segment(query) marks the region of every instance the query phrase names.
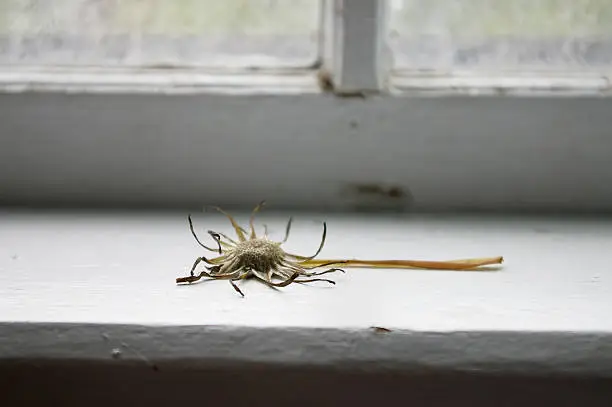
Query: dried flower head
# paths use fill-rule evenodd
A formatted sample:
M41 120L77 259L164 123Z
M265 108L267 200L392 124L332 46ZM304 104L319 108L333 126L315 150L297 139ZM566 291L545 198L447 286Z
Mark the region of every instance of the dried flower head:
M345 272L339 268L331 268L321 271L310 271L318 268L336 265L349 267L446 270L467 271L489 271L481 266L500 264L504 261L502 256L482 258L474 258L444 261L412 260L371 260L349 259L315 259L324 246L327 231L325 221L323 225L323 235L318 249L313 256L303 256L286 252L281 247L288 239L293 218L288 220L284 239L280 242L269 240L266 229L263 236L257 237L254 225L255 214L262 208L265 202L261 202L253 210L249 221L250 233L248 233L237 223L233 217L218 207L212 207L226 216L231 223L237 235L237 241L222 233L209 230L208 233L217 244L217 248L212 248L203 244L197 236L190 215L188 219L191 232L198 244L209 251L218 252L219 256L214 258L198 257L191 268L190 276L177 278L176 283L191 283L199 280L203 277L228 280L234 289L243 296L242 292L234 282L253 277L273 287L284 287L294 282L302 283L320 281L336 284L331 280L313 277L338 271ZM207 270L195 275L194 271L201 262L208 264Z
M319 281L335 284L332 280L312 277L343 270L338 268L332 268L322 271L314 272L310 270L329 265L343 263L343 261L335 261L331 263L320 263L310 267L305 267L304 262L314 259L320 252L324 245L326 236L326 223L323 224L323 235L318 249L314 255L306 257L285 252L281 246L287 241L291 227L292 219L290 218L287 225L284 239L280 242L270 240L267 235L267 230L261 238L257 236L254 225L255 214L262 208L265 202L261 202L252 212L250 220L250 234L240 227L233 217L218 207L212 207L227 216L235 230L238 242L222 233L211 231L207 232L217 243L217 248L208 247L201 242L195 233L191 217L188 217L191 232L199 245L210 251L218 252L221 256L209 259L203 256L196 259L188 277L177 278L177 283L186 282L190 283L205 277L216 279L227 279L235 290L244 296L242 292L234 282L251 277L254 277L273 287L283 287L297 281L301 283ZM206 268L209 272L203 271L197 276L193 272L201 261L211 266Z

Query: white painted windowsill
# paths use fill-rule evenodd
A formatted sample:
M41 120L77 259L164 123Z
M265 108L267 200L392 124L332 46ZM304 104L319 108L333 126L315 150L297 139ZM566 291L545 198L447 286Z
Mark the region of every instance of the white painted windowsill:
M384 369L450 371L520 374L563 374L612 378L612 270L605 255L612 246L612 221L600 219L555 219L453 216L297 214L286 249L305 254L315 251L321 235L321 221L328 221L327 243L320 257L432 259L437 260L504 255L505 262L498 271L474 272L348 269L346 274L331 275L337 284L291 285L278 291L252 280L240 284L247 297L241 298L226 281L209 281L189 286L176 286L174 278L186 275L196 256L204 254L189 233L185 213L141 213L29 212L4 210L0 216L0 361L30 360L81 361L108 364L132 363L155 367L174 362L185 365L259 363L281 366L351 366L358 369ZM194 213L194 224L204 240L208 229L234 234L222 215ZM281 239L288 214L267 211L258 218L258 225L269 224L271 238ZM246 226L246 212L237 217Z

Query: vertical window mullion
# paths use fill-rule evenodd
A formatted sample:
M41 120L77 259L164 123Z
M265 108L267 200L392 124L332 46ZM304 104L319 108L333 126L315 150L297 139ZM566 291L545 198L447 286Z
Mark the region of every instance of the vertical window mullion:
M334 90L339 93L368 92L379 92L384 84L386 53L386 48L384 44L384 18L385 0L327 0L325 6L325 37L323 66L329 75L329 79L333 84Z

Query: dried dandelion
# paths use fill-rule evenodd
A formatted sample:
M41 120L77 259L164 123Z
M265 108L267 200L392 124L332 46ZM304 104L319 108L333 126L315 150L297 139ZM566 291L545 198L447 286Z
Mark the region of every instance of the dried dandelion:
M234 282L253 277L273 287L284 287L294 282L301 283L320 281L335 284L332 280L315 277L321 275L344 270L334 267L321 271L311 271L319 268L333 266L352 267L453 270L462 271L482 270L483 266L503 263L503 257L478 258L443 261L403 260L315 259L324 246L327 228L324 221L322 238L318 249L313 256L303 256L286 252L281 247L288 239L292 222L291 217L287 224L284 239L279 242L269 240L266 228L263 236L258 237L255 230L254 221L255 215L265 205L264 200L253 209L249 222L250 233L243 229L233 217L219 207L211 207L228 217L237 235L237 241L222 233L209 230L208 233L216 243L216 247L209 247L202 243L194 231L191 216L188 216L190 231L199 245L209 251L218 253L219 257L209 258L203 256L196 259L190 271L190 276L177 278L176 283L192 283L204 277L228 280L232 286L240 295L245 296ZM208 264L207 271L202 271L197 275L193 272L201 262Z

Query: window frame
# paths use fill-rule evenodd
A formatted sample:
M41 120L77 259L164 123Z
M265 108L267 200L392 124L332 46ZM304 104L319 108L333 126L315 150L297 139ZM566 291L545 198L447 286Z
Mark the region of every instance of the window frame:
M415 72L392 68L392 52L387 44L388 0L353 0L321 0L321 27L319 39L319 60L309 67L291 68L250 67L221 69L217 68L147 67L106 68L34 67L0 67L0 92L59 91L86 93L129 92L170 93L235 93L238 85L246 93L284 93L289 87L296 93L308 92L333 93L339 96L363 95L373 93L388 96L429 94L453 95L460 94L511 94L538 95L542 94L558 96L580 94L607 95L612 88L609 72L590 71L561 73L523 72L479 72L461 71L449 73Z

